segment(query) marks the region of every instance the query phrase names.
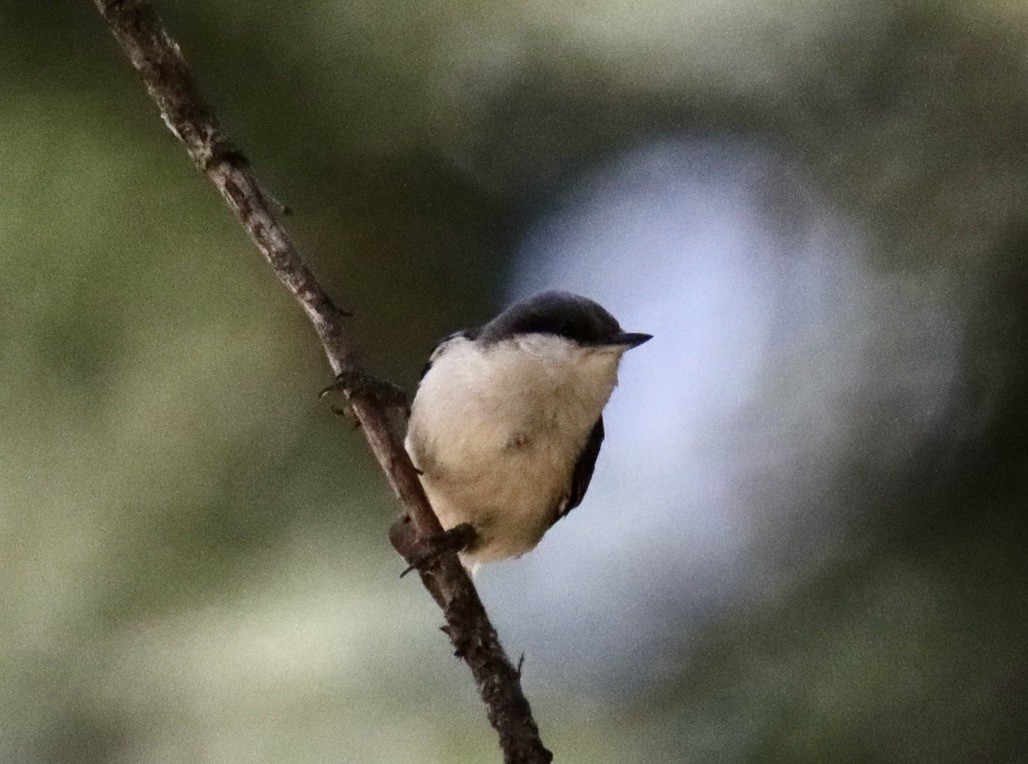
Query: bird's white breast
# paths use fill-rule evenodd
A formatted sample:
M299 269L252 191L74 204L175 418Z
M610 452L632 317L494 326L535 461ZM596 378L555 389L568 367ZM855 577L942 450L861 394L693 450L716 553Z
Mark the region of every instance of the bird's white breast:
M453 338L436 355L414 399L406 444L430 500L444 528L470 521L479 533L479 543L463 556L470 565L525 553L535 545L552 522L570 486L572 470L617 381L617 368L621 353L610 349L584 348L566 339L534 333L484 346L462 337Z

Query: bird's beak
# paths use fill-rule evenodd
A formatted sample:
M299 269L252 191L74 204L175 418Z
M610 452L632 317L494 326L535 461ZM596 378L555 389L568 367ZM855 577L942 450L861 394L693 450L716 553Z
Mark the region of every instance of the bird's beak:
M616 345L623 346L627 349L632 349L652 339L652 335L641 333L621 333L614 336L611 340L611 344Z

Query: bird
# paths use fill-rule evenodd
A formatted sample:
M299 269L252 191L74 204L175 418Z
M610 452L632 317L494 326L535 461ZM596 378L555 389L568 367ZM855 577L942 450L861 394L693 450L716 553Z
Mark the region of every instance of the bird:
M483 564L520 556L534 548L549 528L581 504L591 480L604 436L603 411L615 386L623 353L652 339L650 334L625 332L610 312L591 299L563 291L545 291L508 307L483 326L452 333L437 345L424 369L411 408L404 445L446 536L460 539L454 550L465 568L474 574Z

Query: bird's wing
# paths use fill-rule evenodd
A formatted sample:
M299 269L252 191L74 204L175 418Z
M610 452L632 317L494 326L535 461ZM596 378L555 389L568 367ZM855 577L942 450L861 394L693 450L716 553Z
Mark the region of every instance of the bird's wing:
M602 415L593 427L574 467L567 497L562 503L553 519L553 524L565 516L582 502L591 480L604 436L604 428Z

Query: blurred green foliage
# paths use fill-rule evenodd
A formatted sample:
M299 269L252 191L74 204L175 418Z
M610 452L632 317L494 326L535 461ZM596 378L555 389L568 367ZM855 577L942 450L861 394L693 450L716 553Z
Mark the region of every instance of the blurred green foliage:
M181 2L159 4L224 122L275 194L296 211L287 226L340 303L355 310L354 331L372 367L411 387L434 339L486 316L500 300L520 225L551 205L578 174L650 136L672 132L753 135L802 165L872 242L876 267L952 297L967 316L966 379L981 427L955 451L938 444L953 473L930 491L908 474L889 488L901 515L881 546L855 544L836 567L707 626L698 645L669 636L665 680L636 699L533 694L545 738L563 761L1019 761L1025 756L1024 497L1025 245L1028 228L1028 14L1019 2L688 4L322 3ZM315 398L328 373L311 331L172 138L89 4L4 0L0 8L0 169L0 572L0 761L486 761L496 750L468 677L451 661L425 593L394 581L399 567L383 539L393 502L364 448Z

